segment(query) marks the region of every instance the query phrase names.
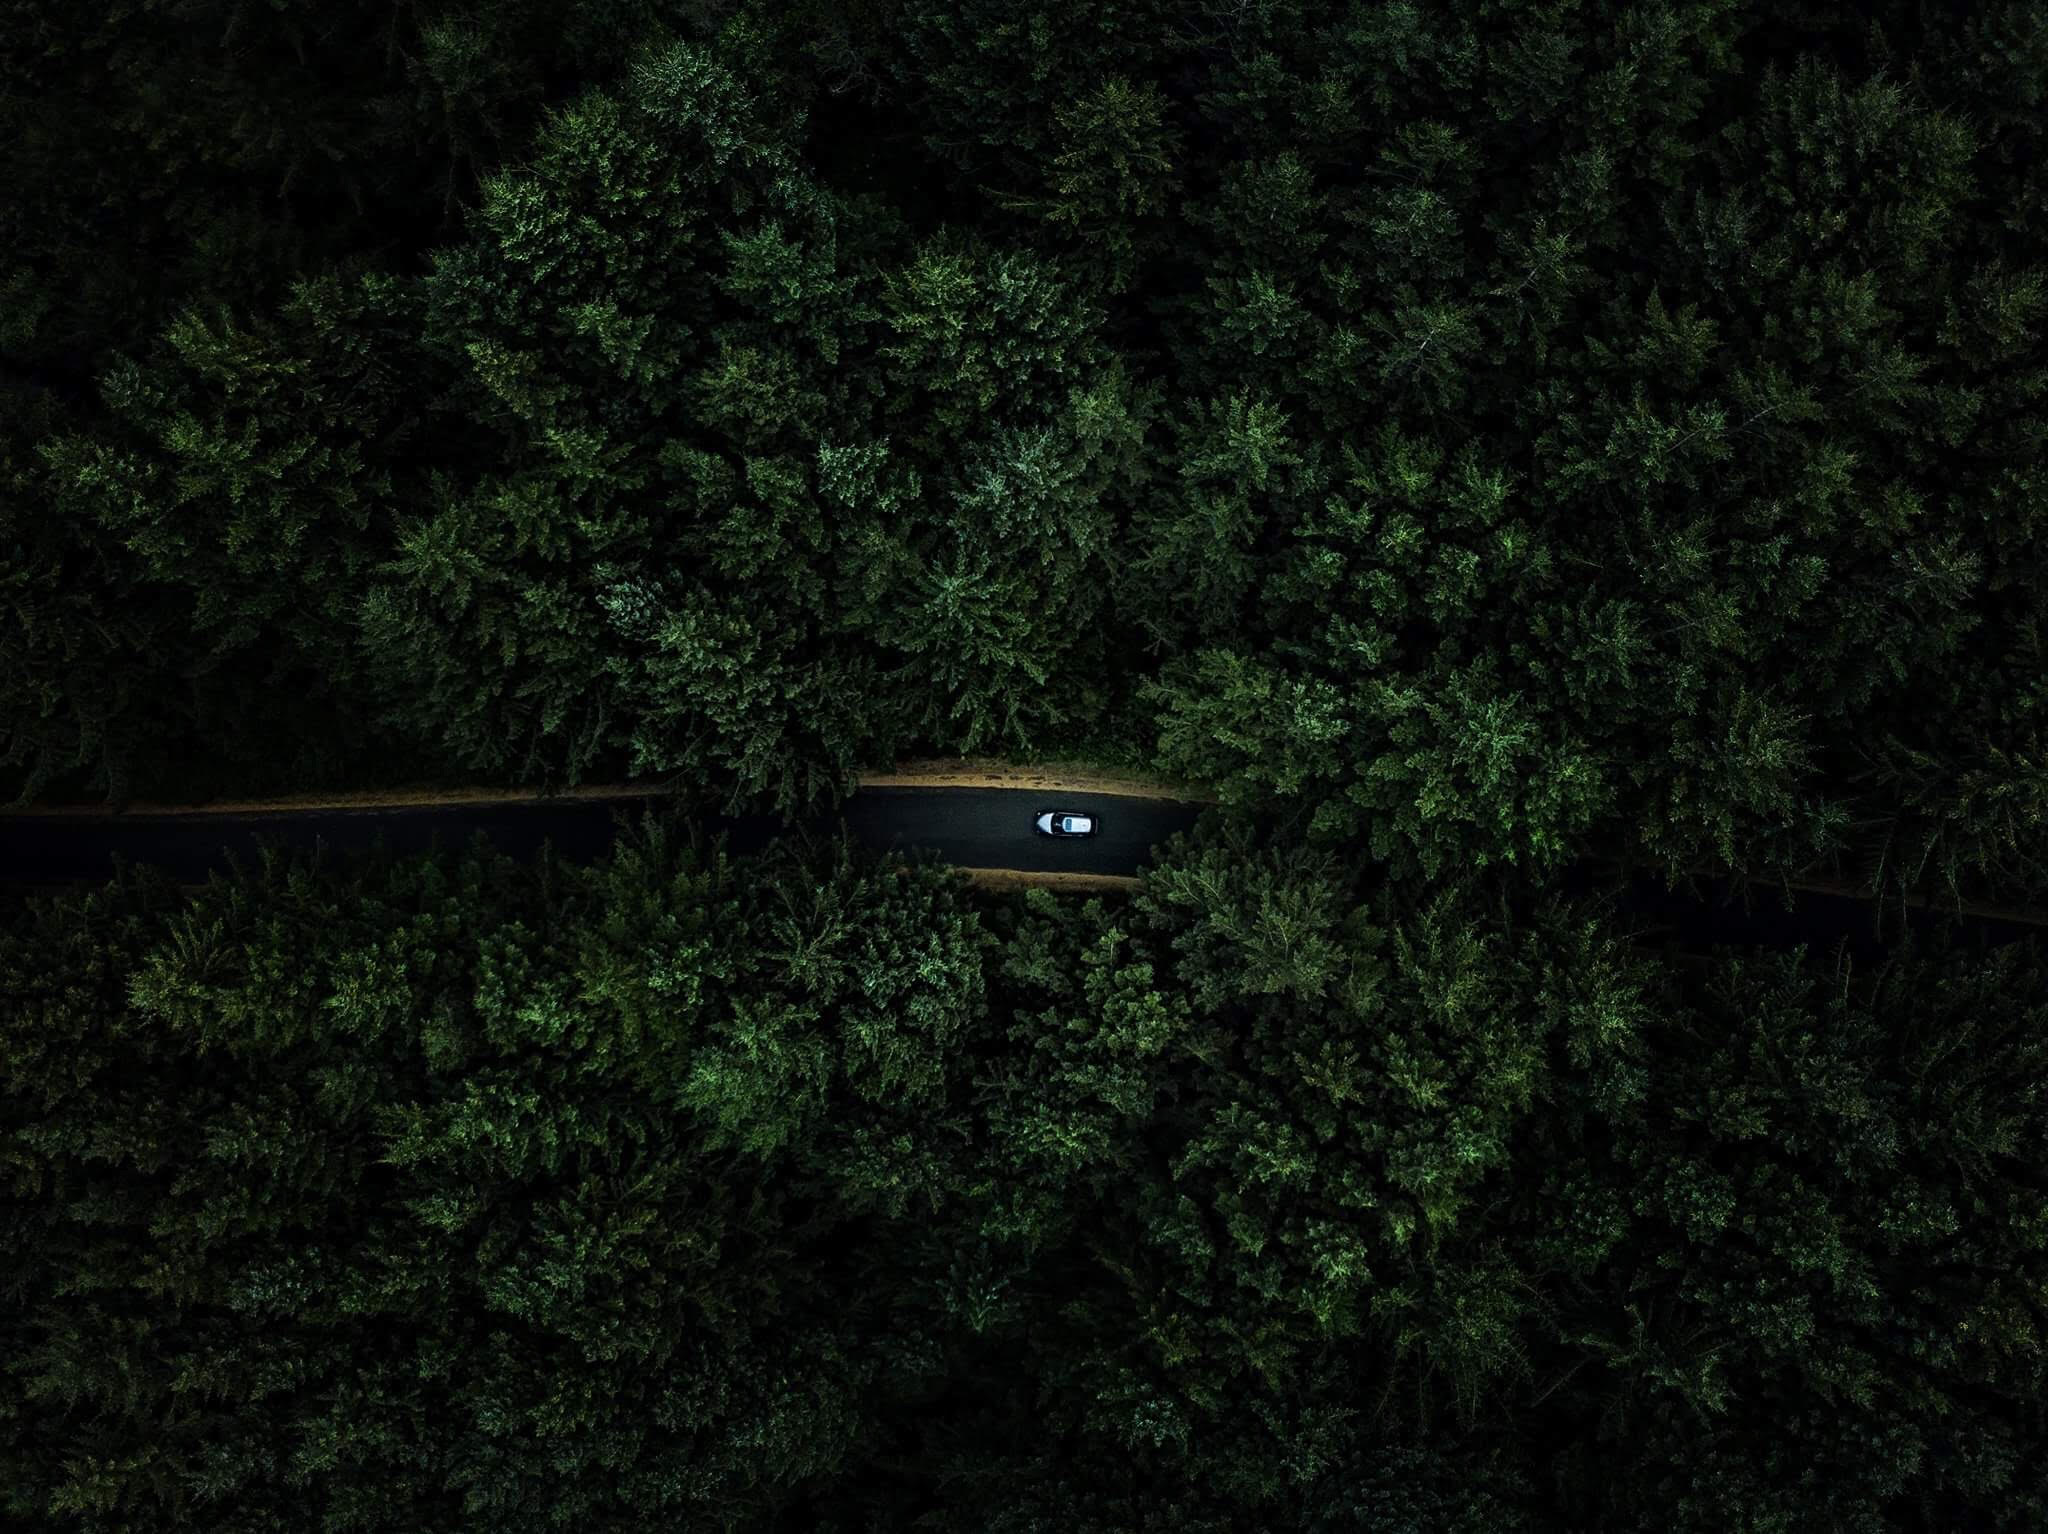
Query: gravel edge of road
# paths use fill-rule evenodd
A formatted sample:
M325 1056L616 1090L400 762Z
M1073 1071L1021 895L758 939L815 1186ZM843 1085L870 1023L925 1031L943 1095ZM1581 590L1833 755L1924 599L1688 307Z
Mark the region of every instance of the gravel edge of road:
M995 889L1035 886L1057 890L1128 893L1137 890L1143 882L1141 876L1101 874L1066 871L1039 871L951 864L953 870L966 876L969 882L978 888Z
M859 787L1012 789L1099 794L1211 805L1219 802L1214 794L1199 786L1141 774L1094 768L1082 763L1054 763L1020 766L983 758L903 762L889 769L860 774Z

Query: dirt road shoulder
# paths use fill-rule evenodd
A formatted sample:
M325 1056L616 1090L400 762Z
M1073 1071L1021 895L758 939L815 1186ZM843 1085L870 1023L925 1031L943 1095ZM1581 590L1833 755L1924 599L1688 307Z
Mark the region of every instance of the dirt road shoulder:
M861 774L858 782L864 787L1015 789L1117 795L1198 803L1217 803L1214 794L1198 786L1132 771L1100 768L1080 763L1046 763L1022 766L987 757L907 761Z

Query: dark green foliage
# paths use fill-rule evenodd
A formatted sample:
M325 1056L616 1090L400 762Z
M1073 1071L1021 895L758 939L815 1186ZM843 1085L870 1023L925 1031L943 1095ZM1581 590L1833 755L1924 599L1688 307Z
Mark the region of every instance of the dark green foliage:
M1963 761L1890 742L1872 755L1870 770L1900 807L1877 840L1869 881L1884 893L1932 893L1955 903L1980 890L2019 892L2038 900L2048 888L2048 764L2035 739L2014 752L1988 747L1979 761Z
M430 343L464 374L464 394L501 443L488 467L438 477L430 498L397 526L395 546L361 599L366 660L402 719L473 770L577 776L626 747L641 772L693 765L802 803L812 795L792 776L809 763L842 769L862 729L859 671L801 664L812 611L831 612L815 574L800 568L825 548L805 462L849 403L816 393L857 320L843 310L854 284L835 270L835 213L828 199L792 180L780 125L757 107L742 82L701 50L681 45L638 61L626 99L590 95L552 122L533 168L487 187L477 242L444 255L425 287ZM713 325L712 298L723 290L740 308L725 325ZM711 749L677 750L709 729ZM762 624L762 599L780 608L779 620ZM792 728L815 742L792 751Z
M0 57L0 143L7 145L0 227L8 257L0 275L10 311L0 344L10 382L17 367L77 387L104 358L191 302L281 296L291 277L338 259L402 263L455 221L482 174L518 146L545 97L566 76L610 72L668 7L659 0L581 0L572 4L279 5L251 6L220 0L151 0L105 8L18 0L8 6Z
M1197 1461L1222 1504L1293 1527L1313 1488L1345 1484L1347 1446L1399 1398L1433 1416L1465 1418L1527 1371L1520 1334L1536 1304L1528 1275L1469 1239L1476 1197L1504 1174L1517 1130L1543 1093L1552 1050L1598 1072L1633 1022L1629 991L1577 957L1580 941L1551 925L1516 934L1448 891L1424 910L1363 908L1329 859L1310 853L1268 858L1221 845L1168 861L1120 920L1101 911L1078 970L1042 962L1056 929L1049 902L1010 940L1007 968L1021 1001L1011 1045L1016 1060L992 1100L992 1139L1023 1186L984 1229L1069 1264L1058 1285L1067 1326L1144 1342L1109 1352L1064 1339L1045 1356L1086 1440L1114 1446L1167 1480Z
M255 729L215 747L252 780L288 784L333 768L364 743L337 739L332 722L352 706L354 611L374 559L376 531L420 484L411 440L424 429L406 395L421 382L412 295L398 284L375 276L351 285L326 278L298 286L273 321L246 328L225 309L186 311L146 362L122 361L100 383L112 425L46 436L18 483L49 520L38 532L48 562L23 570L19 642L31 650L61 650L75 672L34 707L24 698L11 754L29 767L29 793L56 772L85 769L92 784L119 798L130 781L157 782L175 771L195 720L247 718Z
M369 246L285 196L211 281L180 277L148 301L58 290L26 235L9 288L21 361L11 376L6 754L28 793L183 782L209 760L215 788L363 776L379 759L504 780L659 773L721 797L799 808L838 794L859 765L916 750L1038 752L1104 740L1420 873L1473 862L1545 870L1595 848L1682 870L1708 863L1771 874L1894 861L1906 779L1865 759L1880 738L1914 761L2019 761L2036 734L2047 279L2030 243L2039 26L2015 6L1950 24L1813 9L1786 23L1737 0L1476 14L1290 4L1054 11L890 0L843 9L726 3L336 19L315 46L300 22L243 20L223 91L248 98L232 135L193 117L136 161L130 197L199 143L234 174L192 184L228 232L257 167L330 206L392 200L389 243ZM122 23L29 26L11 67L53 90L90 52L165 23L148 7ZM97 306L83 353L101 403L51 374L45 323L75 300ZM2020 894L2025 869L1949 832L1956 884ZM19 150L30 207L77 193L29 137ZM139 102L161 87L141 63L122 77ZM80 240L49 205L36 238Z
M1553 863L1593 835L1664 863L1797 868L1836 853L1882 791L1841 771L1875 714L1934 749L1938 728L2008 743L2011 725L1977 723L2001 682L1988 663L2035 611L2015 594L2034 496L2013 491L2039 455L2039 330L2023 247L1964 211L2002 181L1961 103L1807 57L1772 64L1746 96L1730 80L1741 25L1729 6L1637 10L1573 37L1545 22L1491 39L1409 13L1315 33L1315 51L1242 51L1234 85L1211 100L1247 149L1189 221L1203 232L1202 283L1175 322L1178 373L1197 389L1250 376L1304 462L1327 465L1325 502L1218 519L1192 590L1263 544L1266 600L1213 626L1206 605L1157 681L1162 759L1247 799L1305 802L1319 826L1430 870L1448 857ZM1300 104L1322 90L1367 108L1366 123L1324 146ZM1170 559L1186 519L1172 516L1139 558Z
M1257 848L1232 837L1172 848L1134 900L1063 902L1041 892L978 907L949 876L818 844L740 860L654 821L597 869L471 855L331 868L282 862L185 894L142 876L16 917L0 942L0 1155L8 1180L0 1450L9 1515L47 1528L552 1527L1133 1529L2026 1528L2043 1516L2041 1302L2048 1266L2040 1190L2048 985L2038 947L1907 953L1868 973L1804 952L1666 965L1627 945L1599 913L1471 874L1414 897L1303 844Z
M1572 1381L1587 1408L1572 1455L1609 1464L1604 1518L1694 1528L1957 1526L1974 1507L1991 1527L2020 1528L2042 1517L2040 1306L2048 1258L2039 1179L2043 1060L2039 955L2008 948L1985 960L1897 960L1868 976L1795 957L1723 960L1700 992L1643 1041L1646 1091L1639 1106L1576 1142L1589 1151L1560 1151L1545 1184L1574 1215L1541 1243L1572 1278L1554 1322L1559 1345L1599 1360Z
M604 870L520 869L492 857L378 866L342 879L281 865L185 899L142 879L41 916L6 940L9 992L50 994L6 1003L9 1333L4 1478L11 1516L50 1526L371 1527L669 1518L693 1528L754 1516L848 1455L878 1394L911 1388L937 1365L930 1341L891 1326L891 1295L863 1281L859 1245L930 1214L942 1179L953 1054L979 1022L982 980L974 924L944 878L812 857L751 871L657 831Z
M470 859L266 870L191 895L142 879L9 920L2 969L0 1507L34 1528L1601 1529L2032 1529L2043 1525L2040 955L1909 951L1869 974L1827 955L1652 958L1554 881L1588 856L1766 883L1828 873L1951 905L2048 896L2048 438L2041 8L1625 0L1505 5L927 0L60 6L21 0L0 25L0 762L9 797L179 797L471 777L504 785L650 776L707 805L826 809L864 767L913 753L1096 754L1214 787L1223 813L1125 900L992 902L821 843L738 862L659 826L600 870Z

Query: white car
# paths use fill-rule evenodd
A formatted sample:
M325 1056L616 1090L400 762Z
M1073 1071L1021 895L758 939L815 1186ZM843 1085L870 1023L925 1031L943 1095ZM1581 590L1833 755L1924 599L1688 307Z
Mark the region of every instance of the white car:
M1094 817L1081 812L1053 810L1038 813L1034 822L1036 831L1041 835L1083 837L1095 835L1097 828Z

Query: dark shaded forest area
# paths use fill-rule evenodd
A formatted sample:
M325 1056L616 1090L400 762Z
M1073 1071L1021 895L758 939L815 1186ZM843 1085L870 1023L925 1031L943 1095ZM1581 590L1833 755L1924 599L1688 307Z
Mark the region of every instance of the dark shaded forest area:
M280 860L192 895L144 875L35 908L0 936L7 1176L0 1506L30 1528L141 1528L1209 1531L2032 1529L2048 1507L2040 1330L2048 1264L2048 983L2039 944L1908 947L1871 966L1801 950L1679 958L1622 942L1598 904L1530 894L1493 870L1407 887L1327 852L1224 833L1167 847L1135 897L973 896L951 872L795 843L739 858L655 820L603 864L412 856L331 868Z
M1833 877L1912 899L2048 905L2048 12L2036 4L1195 0L271 0L8 1L0 10L0 796L33 802L228 797L413 783L665 782L679 801L612 858L281 858L191 891L144 869L0 920L0 1515L28 1529L1119 1531L2033 1530L2048 1526L2048 970L2041 942L1902 934L1875 963L1841 949L1654 946L1565 874L1590 862L1767 884ZM829 811L865 766L956 753L1088 760L1213 786L1222 804L1127 896L1000 895L807 835L743 857L707 841L686 813Z

